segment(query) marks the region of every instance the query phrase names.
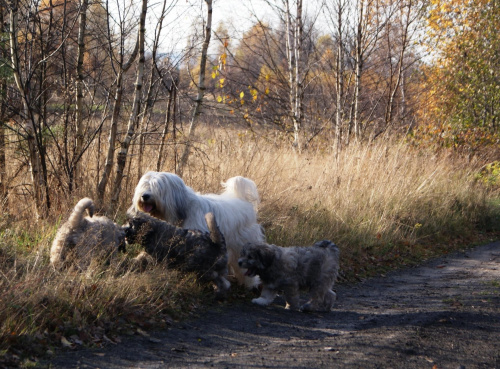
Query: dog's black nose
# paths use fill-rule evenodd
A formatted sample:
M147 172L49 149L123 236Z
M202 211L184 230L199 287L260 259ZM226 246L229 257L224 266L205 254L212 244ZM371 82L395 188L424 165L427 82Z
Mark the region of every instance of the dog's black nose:
M143 201L148 201L150 199L150 195L148 194L144 194L141 196Z
M122 230L123 230L126 236L127 237L131 232L131 227L127 225L128 226L122 226Z

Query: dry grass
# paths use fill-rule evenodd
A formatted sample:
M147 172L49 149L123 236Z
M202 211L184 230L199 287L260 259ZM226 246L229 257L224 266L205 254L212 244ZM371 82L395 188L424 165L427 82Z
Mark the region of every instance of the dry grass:
M455 157L418 151L402 143L351 144L335 161L326 142L317 142L300 156L284 144L280 135L260 135L256 132L213 129L204 129L199 132L199 143L184 177L186 183L199 192L220 192L221 182L234 175L248 176L256 182L261 195L260 218L269 241L281 245L308 245L320 239L331 239L340 246L342 279L352 281L386 269L420 261L425 258L462 246L471 241L484 240L480 235L492 230L495 223L499 224L498 188L482 185L473 179L482 163L468 162ZM132 273L105 268L90 276L71 272L55 273L48 265L48 251L61 214L68 214L76 199L58 200L62 210L51 219L33 225L29 220L0 219L0 329L4 349L10 347L10 353L21 337L29 337L37 342L64 342L63 337L73 342L100 343L141 327L161 325L171 317L175 318L194 309L210 291L199 285L193 276L182 276L159 266L143 273ZM130 203L138 172L133 162L127 187L123 192L117 219L121 219ZM80 191L80 196L92 196L94 185L90 180ZM163 171L174 171L171 147ZM148 163L156 163L153 145L146 155ZM151 165L142 168L142 172L155 168Z
M262 198L260 216L269 241L281 245L307 245L325 237L339 244L343 252L343 274L348 279L362 278L370 270L410 263L442 252L448 248L451 241L469 240L480 232L490 230L498 220L499 206L494 204L498 196L498 189L486 188L473 179L482 163L461 159L451 155L419 151L401 142L397 143L376 142L372 144L352 144L335 160L326 144L318 144L299 156L277 137L273 140L251 132L221 135L219 131L204 132L206 145L203 152L206 158L203 171L195 164L185 176L187 184L200 191L218 191L218 183L234 175L243 174L255 180Z
M211 301L212 292L209 286L200 285L194 275L179 273L160 264L139 272L128 267L130 259L139 251L129 247L129 255L121 255L109 265L96 262L84 273L71 269L56 272L49 264L49 249L57 228L53 226L43 226L31 227L26 223L13 226L7 230L2 227L0 237L0 366L30 366L30 358L40 358L53 351L53 347L84 345L101 345L108 342L118 342L124 337L135 334L142 334L149 329L165 327L173 320L183 318L197 310L202 301Z

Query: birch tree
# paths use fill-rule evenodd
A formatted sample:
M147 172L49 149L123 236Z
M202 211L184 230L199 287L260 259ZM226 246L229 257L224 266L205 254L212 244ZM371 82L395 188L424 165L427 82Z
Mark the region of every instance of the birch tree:
M138 41L139 57L137 67L133 102L131 114L129 120L125 137L122 141L120 149L117 155L117 164L115 177L113 185L111 204L111 208L113 211L116 207L121 189L121 185L124 174L124 169L127 162L127 156L129 147L132 140L138 123L139 115L141 108L142 91L145 59L145 38L146 26L147 4L147 0L142 0L142 6L139 20Z
M162 76L162 82L164 86L168 93L168 97L167 104L164 121L163 128L160 138L160 143L158 151L156 167L156 171L161 171L165 149L165 143L168 133L170 122L172 122L172 136L174 143L176 139L175 134L175 117L176 103L177 91L179 82L179 78L178 73L174 72L170 72L168 76ZM174 151L174 163L176 160L176 154ZM164 80L169 79L169 84Z
M303 105L303 86L307 72L307 63L302 63L303 27L302 0L296 0L295 7L295 16L293 20L289 0L283 0L285 8L286 40L286 53L288 61L289 87L290 113L294 129L294 136L293 145L300 153L302 144L300 137L302 133Z
M349 2L346 0L335 0L327 2L325 7L327 19L331 25L337 50L336 49L335 78L336 99L335 104L335 133L333 149L337 158L342 148L342 139L344 135L348 135L351 127L344 127L345 118L346 112L345 113L346 88L345 83L346 67L345 63L346 59L346 45L348 37L347 33L349 16Z
M133 50L127 58L125 44L128 34L125 17L122 11L120 11L120 34L119 38L120 42L119 48L120 52L117 58L115 54L115 45L112 44L110 18L108 14L107 20L107 28L109 44L108 45L108 51L116 77L115 82L115 90L114 94L112 115L111 120L108 139L108 149L104 168L101 179L98 184L96 201L98 206L102 207L106 188L113 168L118 125L122 103L123 91L123 78L125 73L129 70L136 58L139 50L139 38L142 30L139 27L136 44ZM109 6L106 2L106 9L109 15Z
M0 102L0 202L3 206L4 209L9 209L9 206L6 206L5 202L7 201L8 187L6 183L7 179L6 143L6 131L5 126L7 118L6 115L6 105ZM7 97L7 77L10 73L9 67L5 65L0 68L0 96L2 99ZM0 45L0 58L3 60L8 60L8 53L7 49L8 45L4 45L3 41ZM3 34L4 32L4 14L5 10L3 3L0 3L0 29Z
M386 28L387 45L388 55L387 60L389 61L390 73L388 83L388 90L389 90L384 119L385 123L384 132L393 125L394 113L397 94L400 93L403 99L404 95L402 92L402 83L405 71L415 62L414 58L408 59L409 50L416 34L420 31L418 24L423 15L424 4L418 0L402 0L394 5L396 5L395 15L397 19L393 22L395 29L393 33L390 28ZM399 49L396 56L392 55L392 49L394 44L398 45ZM394 59L397 65L392 64ZM394 41L393 37L397 38Z
M75 147L75 152L77 156L75 159L74 168L74 175L72 178L78 179L79 172L78 169L80 160L80 156L83 150L84 139L83 132L83 101L84 97L83 90L84 79L83 70L83 65L85 49L85 32L87 24L87 16L88 0L81 0L79 20L78 39L77 41L78 45L78 50L76 74L76 107L75 124L76 128Z
M301 0L281 0L280 2L274 1L266 1L267 6L272 10L273 15L277 17L279 23L275 26L270 24L254 12L252 14L256 21L249 31L245 33L235 53L235 57L230 59L228 70L233 72L233 78L227 77L232 82L237 79L243 90L247 86L256 108L255 111L262 117L264 111L275 116L263 116L265 120L277 124L292 135L292 146L300 152L307 144L306 134L307 126L305 96L306 91L312 92L311 81L315 79L310 75L315 61L313 47L317 21L322 5L316 1L306 4ZM250 108L246 108L244 116L251 114Z
M33 30L34 24L29 18L25 18L28 22L23 24L22 32L18 22L20 6L18 0L10 0L9 5L9 30L10 64L16 87L22 102L22 108L21 117L25 124L21 125L17 133L27 141L28 156L35 206L36 217L44 217L50 207L50 199L47 178L47 170L45 158L45 147L41 136L40 121L40 115L33 110L38 106L38 113L43 105L40 99L43 96L37 93L43 90L42 86L38 86L39 91L35 90L31 80L35 74L36 68L44 68L51 55L47 55L39 54L40 60L36 60L34 53L36 47L35 43L40 40ZM22 40L29 44L24 55L26 69L20 66L21 51L18 41ZM41 84L44 82L43 77L44 73L38 69ZM36 9L37 4L28 4L28 8L32 6ZM34 18L38 19L35 14Z
M182 176L187 163L191 148L191 141L198 123L203 103L204 95L206 87L205 84L205 80L207 57L207 53L211 38L212 18L212 0L205 0L207 11L207 16L204 34L204 39L201 52L200 67L197 89L197 94L189 128L186 138L184 149L176 169L176 173L180 176Z
M144 107L139 124L139 146L138 163L137 180L139 180L143 172L143 156L145 152L145 141L147 129L147 122L149 121L151 113L156 101L155 94L158 90L157 85L164 81L164 79L157 65L157 57L161 34L163 27L163 22L170 9L178 2L174 1L167 5L167 0L164 0L158 23L155 30L152 49L150 74L148 79L149 83L146 94ZM166 124L168 125L170 108L171 104L172 90L167 89L169 96L168 98L166 118L167 120ZM163 147L160 146L160 152L162 152ZM163 143L163 138L161 142Z
M380 8L383 6L379 0L358 0L356 4L356 8L355 51L354 55L355 75L353 103L353 128L355 137L358 141L363 138L363 133L365 128L361 119L361 100L363 84L362 78L366 61L370 56L380 40L382 31L386 23L382 18Z

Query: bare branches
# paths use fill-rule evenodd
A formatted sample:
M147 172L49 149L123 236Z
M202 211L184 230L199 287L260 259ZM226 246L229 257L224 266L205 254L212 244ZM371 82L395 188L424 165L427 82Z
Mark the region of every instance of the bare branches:
M191 139L197 126L203 102L203 98L205 93L205 80L207 57L207 53L211 38L212 18L212 0L205 0L207 8L207 16L203 44L201 52L199 78L197 88L197 94L190 124L186 139L184 150L176 169L177 174L182 175L190 153L191 147Z
M214 24L212 0L166 1L156 4L139 1L106 0L102 2L45 0L41 3L10 0L6 3L4 25L10 39L2 59L7 61L6 73L0 68L0 84L2 88L2 126L17 137L0 145L11 145L19 161L30 168L32 182L28 192L41 216L50 206L52 193L64 193L67 199L81 194L94 196L98 205L112 204L105 209L117 211L128 194L129 187L145 170L162 169L185 174L191 152L203 152L197 140L196 128L205 122L239 123L254 134L258 125L287 140L299 153L317 142L338 153L353 139L363 141L397 129L413 114L411 107L416 89L420 54L414 42L419 31L423 3L419 0L359 0L352 2L345 0L271 0L231 4L236 8L249 10L248 18L235 11L231 33L226 27L231 22L225 7L219 7L224 23ZM190 37L185 18L199 11L190 24L198 33ZM211 45L212 26L217 28L218 48ZM164 32L175 25L174 32Z

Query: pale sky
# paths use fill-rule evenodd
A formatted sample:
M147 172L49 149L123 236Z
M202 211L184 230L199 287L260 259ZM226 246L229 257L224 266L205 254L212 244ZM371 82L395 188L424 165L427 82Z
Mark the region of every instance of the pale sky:
M232 38L238 40L245 31L246 31L259 19L272 23L276 18L276 16L268 4L263 0L214 0L213 5L213 16L212 31L216 30L219 23L224 22L229 31ZM206 19L206 8L204 0L179 0L173 8L164 22L164 27L161 44L163 50L181 50L186 46L188 37L192 32L192 26L194 22L200 27L202 18ZM149 38L153 38L154 27L157 23L158 16L161 11L160 5L162 0L157 0L159 5L151 3L149 13L149 22L150 26L153 30L148 29ZM313 0L304 5L307 11L308 4L317 3ZM280 0L275 0L275 3L282 4Z
M160 40L160 52L177 55L181 55L187 46L189 38L193 33L193 23L200 31L206 16L206 5L204 0L165 0L171 8L163 22L163 27ZM265 0L213 0L213 14L212 31L216 30L220 22L224 22L235 45L243 34L259 19L270 24L276 24L277 14ZM125 18L129 24L136 26L140 7L141 0L109 0L111 13L119 23L120 13L122 19ZM150 48L161 13L164 0L148 0L148 8L146 36L147 47ZM307 0L304 5L304 13L308 13L308 8L313 9L320 0ZM136 31L130 33L130 46L135 43ZM282 5L282 0L270 0L271 3ZM216 43L212 33L212 46ZM294 1L291 2L292 9Z
M228 27L230 32L235 31L236 33L231 35L232 37L239 38L243 32L249 29L255 20L255 14L259 17L266 17L266 12L269 13L269 8L262 0L249 0L245 1L235 0L214 0L213 5L213 17L212 28L214 31L222 20ZM162 38L165 49L169 48L167 45L171 44L170 49L173 44L176 49L182 48L186 45L188 36L192 31L192 25L195 21L198 25L201 25L201 19L206 19L206 7L204 1L200 0L179 0L175 7L171 11L165 22L165 28L162 32ZM161 9L155 10L160 6L153 6L150 16L150 25L155 25L157 22L157 17ZM230 24L234 25L235 30L231 28Z

